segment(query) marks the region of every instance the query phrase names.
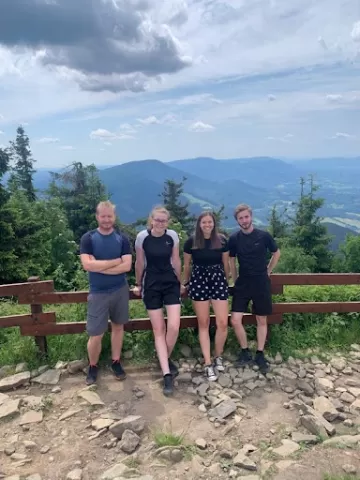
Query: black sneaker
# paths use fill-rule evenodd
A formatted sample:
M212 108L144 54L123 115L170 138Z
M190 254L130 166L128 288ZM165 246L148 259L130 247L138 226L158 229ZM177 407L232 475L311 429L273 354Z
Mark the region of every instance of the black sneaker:
M173 363L171 359L169 359L168 362L169 362L169 366L170 372L173 377L175 377L179 375L179 372L177 366Z
M166 396L171 396L173 393L173 377L171 373L169 374L164 375L163 394Z
M247 365L252 365L253 361L251 353L248 349L243 349L239 355L237 361L236 359L235 365L238 367L243 367Z
M114 375L115 375L116 379L120 380L124 380L126 377L126 373L122 367L120 361L118 360L114 361L113 360L111 367L112 370Z
M264 355L263 351L260 351L256 352L255 360L255 364L258 366L261 373L265 374L269 371L270 367L269 368L269 363L266 359Z
M86 384L89 385L95 384L97 380L98 371L98 367L96 366L89 366L88 373L86 379Z

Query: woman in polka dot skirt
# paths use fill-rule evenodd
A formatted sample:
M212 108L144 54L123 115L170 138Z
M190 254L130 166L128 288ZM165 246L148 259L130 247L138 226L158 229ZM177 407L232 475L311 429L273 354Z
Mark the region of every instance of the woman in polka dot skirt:
M211 212L202 212L197 221L194 235L187 239L184 246L184 285L188 290L188 294L192 301L197 316L199 328L199 339L205 363L205 374L209 381L217 381L217 372L224 371L222 355L228 332L228 289L229 267L229 252L228 243L225 237L218 233L215 215ZM210 302L214 311L216 318L215 357L213 363L211 360L209 326Z

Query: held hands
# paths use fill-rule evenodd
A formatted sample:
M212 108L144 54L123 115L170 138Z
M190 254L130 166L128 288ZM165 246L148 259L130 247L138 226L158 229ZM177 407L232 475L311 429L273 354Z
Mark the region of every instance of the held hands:
M187 292L187 287L182 284L181 283L180 290L181 295L182 295L186 294L184 293Z
M133 292L135 295L140 297L141 295L141 290L142 290L140 286L135 286L133 290Z

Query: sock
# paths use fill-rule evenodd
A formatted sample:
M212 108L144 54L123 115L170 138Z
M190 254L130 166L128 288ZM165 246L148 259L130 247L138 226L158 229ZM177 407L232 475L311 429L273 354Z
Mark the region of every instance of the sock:
M248 352L249 350L249 349L247 346L246 348L242 348L243 353L244 352Z

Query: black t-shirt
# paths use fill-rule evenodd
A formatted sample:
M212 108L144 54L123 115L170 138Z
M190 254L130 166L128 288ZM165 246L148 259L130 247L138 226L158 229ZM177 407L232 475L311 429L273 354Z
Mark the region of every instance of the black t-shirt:
M249 234L244 233L240 230L234 233L230 236L229 243L230 257L237 257L239 264L239 276L253 276L266 274L268 261L267 256L269 250L272 254L277 251L278 247L274 239L269 232L268 232L256 228Z
M171 261L174 246L179 245L179 238L177 234L174 230L166 230L163 236L157 237L152 235L150 230L142 230L137 236L135 244L136 248L142 247L144 251L146 272L158 275L170 272L174 274L174 270Z
M222 264L222 254L229 251L228 243L225 237L221 236L220 235L222 247L213 249L211 246L211 239L205 239L205 248L193 248L194 238L193 236L187 239L184 245L184 252L188 254L192 255L192 261L194 265L208 266Z

